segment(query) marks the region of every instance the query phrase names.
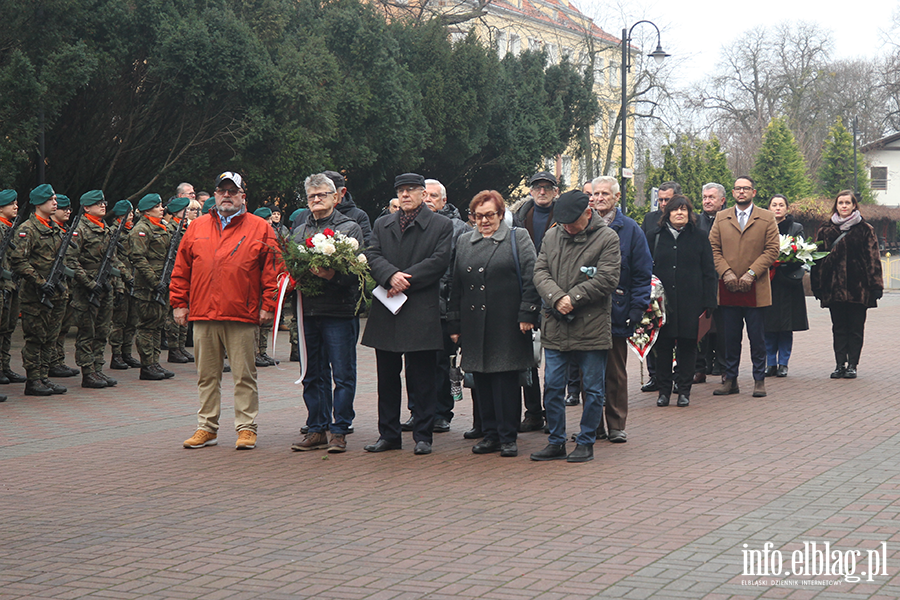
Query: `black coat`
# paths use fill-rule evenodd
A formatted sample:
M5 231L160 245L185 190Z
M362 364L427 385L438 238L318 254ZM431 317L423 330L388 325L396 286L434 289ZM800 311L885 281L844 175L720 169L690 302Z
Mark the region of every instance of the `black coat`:
M538 324L540 320L540 299L533 282L533 270L536 257L535 249L527 230L520 228L515 229L520 272L522 280L521 293L512 248L512 230L502 221L499 228L491 237L486 238L476 230L465 234L458 239L448 315L448 330L450 334L460 333L459 343L462 349L462 368L467 371L484 373L518 371L534 366L532 336L521 332L519 322Z
M366 252L372 275L377 284L389 289L391 276L400 271L411 275L410 286L405 292L409 299L395 316L377 299L373 301L362 341L362 345L393 352L406 352L443 349L443 337L440 320L439 295L440 280L451 260L451 238L453 234L453 225L449 219L435 213L423 205L415 220L401 233L400 212L375 220L370 245Z
M775 273L771 280L772 305L764 309L765 321L765 328L766 332L789 331L804 331L809 329L805 296L802 279L795 279L788 276L803 270L799 263L788 263L774 268ZM795 222L790 214L779 224L779 235L803 236L803 228L802 224Z
M706 235L690 223L684 227L676 240L666 225L649 241L654 261L653 273L662 281L665 293L666 324L660 332L660 336L697 339L698 333L698 320L704 310L713 309L717 306L717 278L710 244Z

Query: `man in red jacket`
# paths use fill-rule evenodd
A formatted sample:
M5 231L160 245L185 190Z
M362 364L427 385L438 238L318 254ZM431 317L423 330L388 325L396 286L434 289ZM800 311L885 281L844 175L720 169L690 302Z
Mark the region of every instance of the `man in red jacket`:
M277 242L273 229L265 220L246 211L243 179L238 173L226 172L217 177L214 195L216 208L192 222L180 244L170 286L170 298L175 321L182 325L193 320L199 396L198 428L194 435L183 443L185 449L216 445L220 411L222 369L226 352L230 361L234 383L235 427L238 433L236 449L255 448L259 399L255 361L256 337L259 325L271 321L275 307L276 279L272 252Z

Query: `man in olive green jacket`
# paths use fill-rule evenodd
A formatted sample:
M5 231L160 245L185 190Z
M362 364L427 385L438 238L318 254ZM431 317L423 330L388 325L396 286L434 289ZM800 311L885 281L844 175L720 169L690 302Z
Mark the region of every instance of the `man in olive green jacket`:
M531 455L533 461L565 459L570 462L585 462L593 459L593 446L602 414L605 397L605 376L607 352L612 346L610 295L615 289L620 275L620 251L618 235L588 206L588 195L575 189L560 196L554 212L558 225L547 232L534 268L534 282L545 306L542 324L542 344L545 350L545 379L544 402L550 434L547 448ZM582 372L585 398L576 449L570 455L566 454L565 409L564 396L569 362L579 366Z

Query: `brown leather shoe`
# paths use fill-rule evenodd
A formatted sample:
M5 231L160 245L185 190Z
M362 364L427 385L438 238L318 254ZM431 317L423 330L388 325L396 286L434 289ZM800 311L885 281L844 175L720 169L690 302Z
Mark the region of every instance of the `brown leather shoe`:
M701 371L696 373L695 374L693 378L693 384L697 384L706 383L707 378L706 373Z
M295 451L308 451L329 448L326 432L311 432L306 435L302 441L295 443L290 448Z
M723 395L738 394L740 391L738 386L736 380L729 379L725 379L720 387L713 391L713 395Z
M346 452L347 448L346 440L344 435L334 434L336 435L332 435L328 445L327 452L330 453L341 453Z
M765 387L765 380L758 380L754 382L754 390L751 397L766 397L767 395Z

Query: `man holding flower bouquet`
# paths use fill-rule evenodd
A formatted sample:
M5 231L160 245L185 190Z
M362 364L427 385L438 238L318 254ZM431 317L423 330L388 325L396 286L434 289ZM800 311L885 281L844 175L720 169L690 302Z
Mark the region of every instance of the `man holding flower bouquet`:
M307 425L309 429L304 439L292 445L292 450L303 451L326 449L330 453L346 452L346 436L355 416L353 405L356 390L357 370L356 346L359 334L359 320L357 313L361 293L359 274L341 269L342 256L355 261L362 250L364 237L359 223L335 209L339 200L335 184L325 173L308 176L304 183L309 209L294 229L293 240L300 246L315 250L317 241L325 256L333 256L332 267L310 266L309 271L321 284L317 293L303 295L303 330L307 353L307 370L303 382L303 397L308 410ZM302 280L299 286L303 293Z

